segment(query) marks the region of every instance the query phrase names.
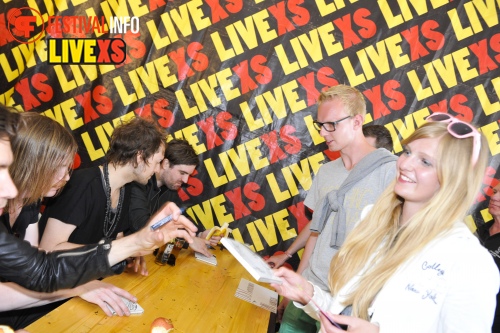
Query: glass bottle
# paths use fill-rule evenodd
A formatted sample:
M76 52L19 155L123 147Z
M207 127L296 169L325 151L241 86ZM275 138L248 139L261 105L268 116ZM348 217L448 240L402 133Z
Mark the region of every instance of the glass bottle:
M163 265L167 264L167 262L174 247L175 243L175 239L174 239L160 247L156 255L155 262L155 263L159 265Z
M176 260L181 249L182 249L185 242L186 241L182 238L176 238L175 240L175 244L172 250L168 259L167 258L167 263L172 266L175 266Z

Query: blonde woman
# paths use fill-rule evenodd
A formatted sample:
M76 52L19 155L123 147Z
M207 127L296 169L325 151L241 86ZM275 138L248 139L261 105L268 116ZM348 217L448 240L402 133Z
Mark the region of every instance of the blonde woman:
M404 142L405 148L397 163L397 179L384 192L368 214L349 235L331 263L329 275L330 295L289 270L279 268L276 274L285 280L282 286L273 285L279 293L293 300L311 316L321 321L321 331L326 332L344 332L317 311L315 304L330 313L329 317L340 324L348 325L347 331L368 333L459 332L490 333L500 281L498 271L491 257L469 230L463 220L481 185L488 157L486 140L470 125L444 113L434 113L423 126L418 129Z

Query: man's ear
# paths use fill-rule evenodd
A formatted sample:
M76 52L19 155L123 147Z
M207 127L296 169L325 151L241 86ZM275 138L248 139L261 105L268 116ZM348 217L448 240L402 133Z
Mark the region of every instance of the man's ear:
M161 164L161 167L164 169L168 169L170 165L169 160L166 158L165 157Z
M138 166L141 162L143 162L144 161L142 151L138 151L136 154L136 162Z
M362 127L364 123L364 116L360 114L358 114L354 116L353 117L354 122L353 122L356 129L358 128L362 128Z

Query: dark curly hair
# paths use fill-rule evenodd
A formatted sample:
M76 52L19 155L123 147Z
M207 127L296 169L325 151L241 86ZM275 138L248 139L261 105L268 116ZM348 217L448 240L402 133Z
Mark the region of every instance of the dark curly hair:
M363 133L365 137L374 137L376 140L376 148L384 148L390 151L394 150L393 149L393 140L389 131L385 126L381 125L367 125L363 127Z
M199 164L199 159L195 151L188 141L181 139L173 139L167 143L164 157L168 160L171 167L177 165L194 165L197 167Z
M146 164L147 160L157 152L161 145L165 145L165 133L150 119L146 119L137 117L127 122L122 124L115 129L111 137L110 146L106 154L106 158L107 162L116 166L121 166L130 163L136 168L138 164L137 157L139 153Z

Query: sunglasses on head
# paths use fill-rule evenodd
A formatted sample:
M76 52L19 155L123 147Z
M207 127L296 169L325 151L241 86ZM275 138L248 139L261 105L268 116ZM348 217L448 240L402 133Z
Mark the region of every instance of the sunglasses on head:
M439 112L435 112L427 117L425 121L434 122L440 122L449 123L447 127L448 132L453 136L459 139L473 137L473 153L471 159L472 165L474 166L478 159L481 146L481 136L479 132L471 125L452 116L448 114Z

